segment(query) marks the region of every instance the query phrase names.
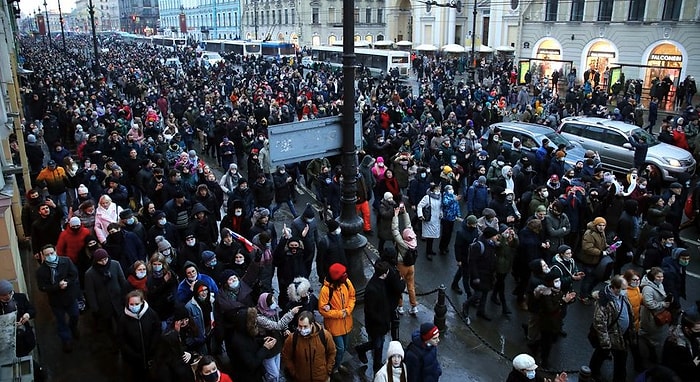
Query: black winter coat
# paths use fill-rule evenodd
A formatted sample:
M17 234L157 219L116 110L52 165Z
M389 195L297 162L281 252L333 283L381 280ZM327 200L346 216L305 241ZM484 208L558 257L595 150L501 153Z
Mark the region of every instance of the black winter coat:
M47 293L50 306L68 307L75 303L81 294L78 277L78 270L68 257L58 256L58 264L55 271L55 277L52 278L52 270L46 263L42 263L36 271L37 284L40 290ZM64 289L59 288L59 282L63 280L68 281L68 286Z
M125 310L119 320L118 331L118 337L120 341L122 355L129 364L137 365L145 369L148 363L154 356L161 333L161 322L157 313L153 310L144 301L144 307L138 315L135 315L129 311Z
M376 338L384 335L388 332L390 328L393 308L397 305L395 300L393 304L391 304L388 297L386 283L384 279L380 279L376 272L366 285L365 294L364 312L365 316L365 327L370 338Z
M495 274L496 262L495 247L489 244L485 238L481 238L470 246L470 256L468 264L470 275L470 279L475 289L488 291L492 289L495 281Z

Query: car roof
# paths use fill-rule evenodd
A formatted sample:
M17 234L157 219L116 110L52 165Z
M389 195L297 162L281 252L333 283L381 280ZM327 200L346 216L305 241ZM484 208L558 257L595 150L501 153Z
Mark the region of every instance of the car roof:
M544 135L556 132L552 129L548 128L538 124L519 122L499 122L492 125L496 126L500 128L505 128L511 130L516 130L520 132L529 132L536 135Z
M629 131L638 129L639 127L633 124L629 124L621 121L613 121L608 119L596 117L567 117L562 120L562 124L569 121L574 121L581 122L586 124L615 129L624 133L628 133Z

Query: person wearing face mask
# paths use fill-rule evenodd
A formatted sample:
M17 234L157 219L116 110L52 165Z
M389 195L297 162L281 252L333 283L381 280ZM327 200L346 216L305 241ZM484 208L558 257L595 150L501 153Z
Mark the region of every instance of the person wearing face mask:
M404 361L407 367L407 381L413 382L424 381L438 381L442 374L442 370L437 355L437 348L440 341L440 333L438 328L432 323L426 322L421 324L419 328L412 333L411 341L405 351L405 357Z
M137 289L147 292L147 279L148 274L147 267L145 262L141 260L137 260L131 267L133 271L129 273L127 277L127 281L129 284L131 289Z
M674 248L670 257L664 258L662 262L662 268L664 272L664 278L663 283L667 295L675 297L670 309L674 314L674 318L676 317L681 308L680 303L680 299L686 299L686 272L691 260L690 252L683 248Z
M29 355L36 345L36 336L29 320L36 317L36 309L30 301L25 293L15 293L13 284L9 281L4 279L0 279L0 314L4 315L15 312L16 326L16 338L15 357L23 357Z
M627 282L626 294L631 306L633 317L631 331L633 338L639 338L641 312L641 308L643 301L643 297L641 293L640 286L641 277L634 269L630 268L624 272L623 277ZM645 369L644 360L641 350L642 344L638 341L634 341L630 343L630 348L634 363L634 369L638 372Z
M296 306L280 317L280 308L272 293L263 293L258 297L256 322L262 336L267 336L275 338L277 342L274 348L270 349L274 355L265 359L263 363L265 370L265 381L275 382L279 381L281 368L280 365L282 345L284 337L290 334L286 329L295 316L300 310L301 306Z
M228 207L230 210L232 202L239 201L242 203L243 212L245 217L250 218L253 213L255 205L252 191L248 186L248 181L244 179L240 179L238 186L234 190L232 194L229 198Z
M308 278L311 273L313 259L316 254L317 243L320 239L318 231L318 223L315 218L316 212L309 202L307 203L303 213L292 221L291 226L291 236L300 238L302 241L305 249L306 259L305 257L306 273L304 276Z
M120 218L119 223L124 230L134 233L141 241L145 243L146 239L146 232L144 226L140 223L131 209L125 209L120 212L119 217Z
M546 186L540 186L533 192L531 201L528 206L528 210L530 215L534 215L536 211L539 206L543 206L548 209L549 203L549 192Z
M500 238L498 230L491 227L486 227L477 241L469 245L468 254L468 265L470 283L476 294L470 295L462 306L462 312L469 320L469 306L478 302L477 316L487 321L492 320L485 312L488 294L493 288L495 280L496 258L496 249Z
M700 314L696 305L684 311L680 318L680 324L675 326L668 337L665 341L663 348L662 364L676 372L681 381L691 381L696 380L700 372L700 363L698 363L698 354L700 354Z
M297 306L300 306L300 312L296 314L293 320L289 324L288 329L293 332L297 329L297 322L301 312L306 311L313 312L318 310L318 299L311 289L311 285L308 279L301 277L297 277L288 285L286 293L288 301L284 308L284 311L288 311Z
M442 218L442 202L440 188L439 184L430 183L430 188L417 205L416 211L418 216L422 223L422 237L426 239L426 257L430 262L435 254L433 250L433 241L441 236L441 227L440 222ZM429 210L429 216L425 215Z
M364 307L365 319L364 323L368 336L368 341L356 346L355 350L360 361L364 364L368 363L367 351L372 351L373 359L372 367L375 373L379 370L382 364L382 352L386 334L389 332L395 303L389 300L388 289L386 283L387 276L389 275L389 263L385 261L377 261L374 266L374 274L368 282L365 289L365 298Z
M538 310L537 312L541 338L539 342L541 353L541 363L545 369L549 367L549 357L552 346L563 331L563 310L565 306L575 300L576 293L571 291L566 293L562 292L562 283L557 273L551 271L544 275L543 283L537 286L533 291L532 295L537 302Z
M210 355L205 355L199 362L196 369L195 374L196 382L233 382L230 376L219 369L217 365L214 357Z
M425 167L418 167L414 179L409 182L408 193L408 202L410 207L413 212L412 225L418 233L421 231L416 213L417 206L425 194L426 190L430 188L430 175Z
M558 374L552 379L547 379L537 373L537 368L539 367L536 363L534 358L528 354L522 353L515 357L512 362L513 368L507 377L506 382L526 382L530 381L541 382L566 382L568 377L566 373L564 372Z
M125 306L119 319L117 336L120 340L121 354L128 368L129 380L148 380L145 376L149 375L148 368L155 354L162 330L161 320L155 310L151 309L141 290L134 290L127 294L125 300Z
M285 340L282 352L282 364L288 376L293 380L315 382L326 382L330 380L335 365L336 355L336 348L331 333L316 321L311 311L301 311L295 323L295 333L288 336Z
M192 287L194 283L200 280L205 283L214 294L218 294L219 289L214 280L208 275L199 272L199 268L194 263L186 261L183 268L184 274L184 278L180 282L177 289L176 300L183 304L185 304L193 295ZM226 269L222 274L222 278L225 273L226 275Z
M620 274L611 278L610 284L600 291L598 300L595 305L592 327L594 338L598 340L589 363L593 380L601 380L601 365L611 355L613 359L613 381L627 381L627 368L626 363L628 351L627 331L631 328L634 317L630 303L624 292L627 288L627 282Z
M579 299L585 304L590 304L591 293L594 287L601 281L594 271L603 258L611 252L606 240L605 231L607 224L606 220L601 217L596 217L593 221L589 222L586 230L583 235L581 253L580 258L582 270L585 274L580 287Z
M76 217L72 217L67 224L69 228L62 231L58 237L58 241L56 245L56 250L59 255L68 257L75 265L79 264L81 260L82 254L85 248L85 239L90 235L90 231L86 228L82 226L80 219Z
M48 244L40 249L39 253L43 261L36 270L37 287L43 292L47 293L48 301L54 315L57 325L58 334L63 344L63 351L67 353L72 351L72 340L78 338L80 334L77 327L79 318L78 299L81 295L79 286L78 273L77 269L70 259L57 255L54 245Z
M208 354L220 354L220 345L212 335L214 319L213 313L215 297L210 291L207 285L198 280L193 286L194 296L184 305L187 311L194 328L198 331L196 337L204 339L206 348L201 349L200 354L202 350Z
M174 306L173 302L176 297L178 282L177 276L170 268L169 264L166 260L165 256L159 253L155 253L151 257L147 265L146 295L151 303L152 308L164 321L171 316Z
M391 341L388 348L386 362L379 368L374 377L373 382L400 382L409 380L407 374L408 367L404 361L404 351L400 342L398 341Z
M355 289L352 283L348 278L347 269L343 264L335 263L329 267L328 274L324 281L319 294L319 311L324 319L324 325L333 336L333 341L337 349L334 373L338 373L341 369L346 373L348 370L345 366L341 365L349 340L348 335L353 327L353 318L352 314L356 303Z
M103 249L98 249L93 255L93 264L87 271L85 277L85 297L96 324L99 332L105 330L113 337L116 322L122 309L122 297L125 291L131 289L118 262L110 259L108 252Z

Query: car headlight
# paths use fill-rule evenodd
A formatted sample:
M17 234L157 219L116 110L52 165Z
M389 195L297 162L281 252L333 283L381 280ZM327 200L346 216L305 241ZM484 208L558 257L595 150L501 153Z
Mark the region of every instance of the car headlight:
M671 166L676 167L681 167L681 165L680 161L674 158L670 158L664 157L664 161L665 159Z

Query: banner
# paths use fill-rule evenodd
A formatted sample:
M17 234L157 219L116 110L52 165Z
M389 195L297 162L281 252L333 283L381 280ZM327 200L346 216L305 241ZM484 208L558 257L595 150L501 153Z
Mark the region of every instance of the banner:
M41 35L45 35L46 33L46 27L45 22L44 15L38 14L36 16L36 20L38 28L39 34Z
M180 13L182 14L179 14L179 20L180 32L183 33L187 33L187 21L186 16L184 13Z

